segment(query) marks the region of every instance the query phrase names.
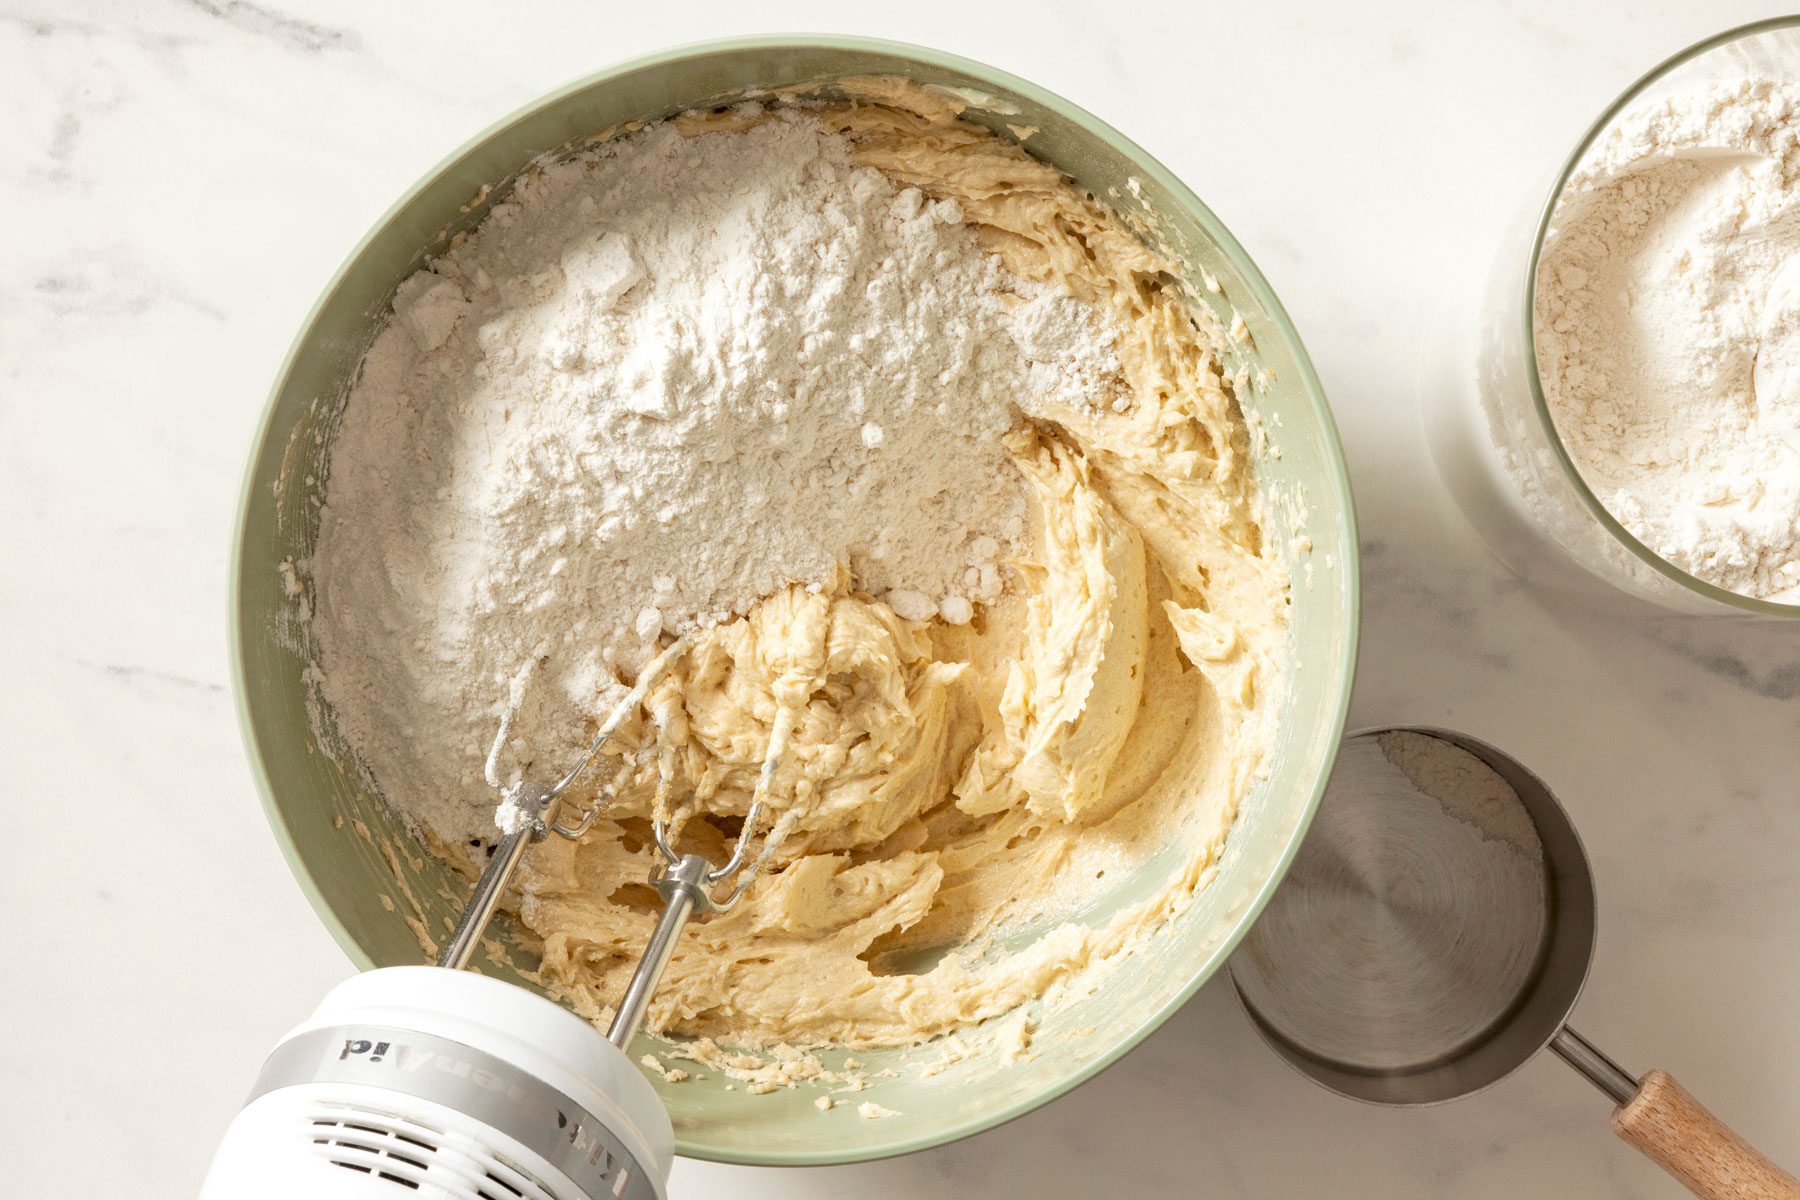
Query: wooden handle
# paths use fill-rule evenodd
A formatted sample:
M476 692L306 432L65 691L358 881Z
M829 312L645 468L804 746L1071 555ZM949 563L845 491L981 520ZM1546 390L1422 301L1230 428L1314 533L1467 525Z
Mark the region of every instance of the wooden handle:
M1800 1181L1745 1142L1665 1071L1654 1070L1643 1076L1636 1096L1615 1110L1610 1122L1615 1132L1704 1200L1800 1200Z

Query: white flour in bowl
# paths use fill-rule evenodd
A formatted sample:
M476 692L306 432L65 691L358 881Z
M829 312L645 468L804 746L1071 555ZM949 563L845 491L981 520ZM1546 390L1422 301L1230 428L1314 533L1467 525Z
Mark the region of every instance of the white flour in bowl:
M824 584L841 564L904 619L963 623L1004 589L1005 558L1021 548L1026 509L1023 480L1002 440L1035 398L1096 407L1118 394L1113 336L1064 291L1018 278L981 250L955 201L935 201L851 160L845 141L791 111L726 138L688 139L670 122L528 174L470 237L398 289L393 320L370 348L336 434L316 559L323 691L378 780L398 781L454 829L481 782L468 774L509 699L518 703L519 757L564 762L585 740L582 721L652 653L660 635L724 621L793 582Z
M1764 79L1697 86L1627 111L1593 148L1565 188L1540 260L1534 321L1540 376L1553 419L1584 479L1621 524L1667 561L1696 577L1744 595L1800 604L1800 266L1800 190L1800 88Z

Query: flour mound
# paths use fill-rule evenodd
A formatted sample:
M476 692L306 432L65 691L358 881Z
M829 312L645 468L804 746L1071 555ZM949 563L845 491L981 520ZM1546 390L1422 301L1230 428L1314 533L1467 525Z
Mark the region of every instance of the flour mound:
M1695 87L1626 112L1581 165L1560 200L1539 268L1535 335L1543 386L1558 429L1589 486L1619 521L1652 550L1690 574L1741 594L1800 604L1800 271L1800 97L1800 87L1749 79Z
M1036 404L1112 405L1120 387L1113 343L1082 302L1011 274L983 252L955 202L932 200L852 161L850 144L802 113L744 110L751 128L686 137L665 123L528 175L465 242L400 287L391 320L369 351L336 433L315 565L324 695L376 778L452 808L493 802L479 787L480 758L502 707L518 702L514 755L553 768L579 751L583 723L649 655L660 636L724 621L791 583L823 584L847 563L856 583L908 619L964 622L1001 593L1026 533L1025 486L1002 440Z

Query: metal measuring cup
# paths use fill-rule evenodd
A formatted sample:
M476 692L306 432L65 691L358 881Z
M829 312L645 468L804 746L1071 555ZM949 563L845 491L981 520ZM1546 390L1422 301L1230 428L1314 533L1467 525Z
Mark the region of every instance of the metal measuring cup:
M1466 1096L1501 1081L1547 1046L1614 1100L1614 1131L1706 1200L1800 1200L1800 1182L1741 1139L1663 1070L1634 1078L1566 1023L1589 971L1596 931L1595 888L1584 848L1561 805L1543 782L1507 754L1463 733L1398 725L1348 737L1312 828L1280 888L1232 960L1230 971L1240 1000L1264 1041L1300 1072L1341 1095L1380 1104L1418 1107Z

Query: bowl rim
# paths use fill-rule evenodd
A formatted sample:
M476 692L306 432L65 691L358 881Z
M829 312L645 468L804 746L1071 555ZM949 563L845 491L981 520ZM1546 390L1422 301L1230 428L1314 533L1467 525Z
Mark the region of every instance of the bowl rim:
M1645 91L1682 66L1734 42L1781 30L1800 28L1800 14L1760 19L1721 31L1674 52L1640 75L1600 112L1565 159L1541 207L1524 267L1522 321L1525 374L1533 412L1558 464L1582 504L1610 536L1644 564L1672 582L1700 596L1748 614L1783 619L1800 619L1800 602L1780 602L1731 591L1685 571L1651 549L1616 518L1587 483L1557 427L1542 384L1536 346L1536 317L1537 281L1542 253L1567 183L1593 146Z
M1213 211L1161 162L1105 121L1058 95L1016 75L963 56L897 40L830 34L773 34L721 38L682 44L627 59L580 76L530 100L459 144L416 180L370 227L334 272L303 319L276 374L254 434L240 490L229 560L228 638L234 706L248 763L264 810L282 854L316 914L359 971L377 966L325 900L323 890L301 855L287 816L277 802L249 698L242 580L248 559L246 543L259 459L272 434L279 401L323 311L371 246L429 185L472 151L515 125L577 93L635 71L716 54L749 50L822 49L882 54L981 79L1057 113L1130 159L1135 169L1161 186L1239 268L1251 294L1278 326L1291 347L1299 380L1327 449L1325 477L1308 483L1324 489L1343 516L1344 532L1335 579L1347 623L1338 661L1323 665L1344 680L1329 706L1330 722L1339 735L1326 748L1319 772L1274 865L1191 979L1104 1052L1050 1086L976 1117L933 1131L859 1148L818 1152L792 1150L726 1151L676 1136L674 1151L685 1158L757 1166L826 1166L875 1161L946 1145L1010 1122L1062 1096L1117 1062L1155 1031L1217 973L1247 933L1290 866L1323 797L1347 721L1357 662L1361 601L1358 525L1342 440L1316 370L1292 320L1260 269Z

